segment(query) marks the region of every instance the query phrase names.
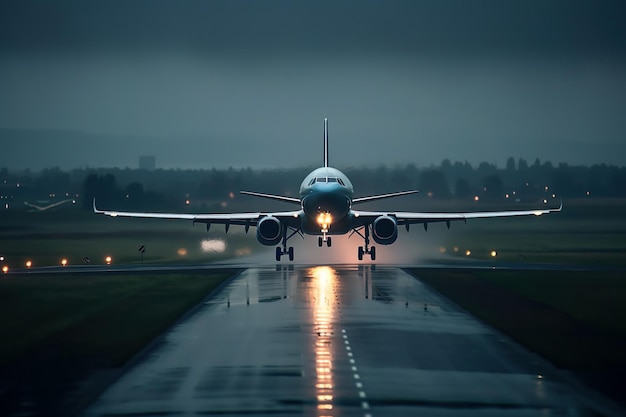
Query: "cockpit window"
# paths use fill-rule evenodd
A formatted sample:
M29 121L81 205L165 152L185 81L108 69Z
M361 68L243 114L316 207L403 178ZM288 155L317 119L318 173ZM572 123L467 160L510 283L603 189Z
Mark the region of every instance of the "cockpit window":
M345 186L345 184L342 180L341 178L335 177L319 177L312 179L309 184L310 185L311 185L316 182L321 183L319 182L326 183L338 183L343 186Z

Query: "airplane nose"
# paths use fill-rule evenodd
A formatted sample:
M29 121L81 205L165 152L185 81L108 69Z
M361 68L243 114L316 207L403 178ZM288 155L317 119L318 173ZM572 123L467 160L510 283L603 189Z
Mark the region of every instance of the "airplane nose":
M350 203L348 198L344 195L332 193L333 194L313 194L308 196L303 199L303 209L307 215L315 216L320 213L333 213L334 217L338 219L341 218L347 214L350 208Z

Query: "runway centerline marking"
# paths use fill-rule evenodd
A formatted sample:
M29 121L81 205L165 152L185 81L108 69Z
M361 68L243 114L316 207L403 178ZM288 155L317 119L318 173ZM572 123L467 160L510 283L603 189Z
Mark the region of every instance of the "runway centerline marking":
M358 395L360 399L364 400L368 397L363 387L363 383L360 382L361 376L357 373L358 369L356 365L356 362L351 351L351 347L349 346L349 342L346 330L342 328L342 333L345 340L345 348L351 365L351 369L353 373L353 377L355 381L355 385L357 389ZM363 410L369 410L370 406L368 401L362 401L361 406ZM372 417L371 413L366 413L363 417Z

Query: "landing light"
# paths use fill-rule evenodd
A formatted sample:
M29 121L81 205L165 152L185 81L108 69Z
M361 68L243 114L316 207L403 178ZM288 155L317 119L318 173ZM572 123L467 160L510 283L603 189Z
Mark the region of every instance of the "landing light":
M27 260L25 263L26 268L31 268L32 266L32 262L31 260Z
M64 259L61 260L61 264L64 268L68 263L68 260L64 258Z
M492 257L496 257L497 256L497 252L498 251L492 250L490 254Z
M317 218L318 223L323 229L327 229L328 227L332 222L332 217L330 213L320 213Z
M9 267L5 265L5 266L2 267L2 272L6 274L7 272L8 274Z
M465 256L470 256L471 254L471 250L466 250L465 254L467 255Z
M105 259L106 264L109 265L112 263L112 258L111 256L107 256Z

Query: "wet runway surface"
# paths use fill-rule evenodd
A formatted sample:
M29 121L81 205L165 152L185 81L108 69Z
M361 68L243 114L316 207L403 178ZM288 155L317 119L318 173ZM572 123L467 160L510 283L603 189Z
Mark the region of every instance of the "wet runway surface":
M620 415L611 405L593 394L564 380L562 375L543 360L531 354L441 297L414 277L395 267L364 266L253 268L241 273L192 316L172 329L157 346L106 391L84 412L83 416L222 415L389 416L425 415L436 416L552 416Z

